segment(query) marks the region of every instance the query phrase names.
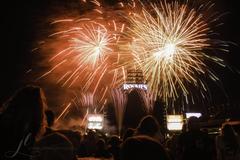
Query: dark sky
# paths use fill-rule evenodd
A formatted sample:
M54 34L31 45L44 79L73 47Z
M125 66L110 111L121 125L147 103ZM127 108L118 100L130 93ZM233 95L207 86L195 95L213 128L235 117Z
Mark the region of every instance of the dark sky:
M80 15L82 9L79 0L48 0L15 1L4 1L7 3L1 4L1 20L0 24L1 32L0 69L1 76L0 81L0 102L3 102L8 96L12 94L14 90L27 83L24 78L25 76L25 72L32 66L34 66L36 57L30 52L34 43L39 36L38 30L43 28L45 25L44 17L46 17L54 12L58 5L69 9L74 8L80 8ZM218 36L223 40L231 42L234 44L230 44L229 51L224 57L224 58L231 69L227 69L219 68L219 75L230 100L238 102L240 101L240 96L239 92L240 88L240 77L236 70L240 68L239 57L240 59L240 46L239 48L240 40L240 27L239 22L240 8L237 0L215 0L216 5L215 6L216 10L221 13L226 13L220 20L224 25L219 26L217 30L221 36ZM104 1L110 5L114 4L117 0ZM46 36L50 33L45 32L41 32L42 36Z

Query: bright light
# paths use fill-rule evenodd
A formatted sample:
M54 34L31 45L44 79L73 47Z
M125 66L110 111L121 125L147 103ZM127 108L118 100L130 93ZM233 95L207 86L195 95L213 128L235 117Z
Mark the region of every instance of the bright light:
M183 122L183 116L181 115L168 115L167 118L167 126L168 130L173 131L177 131L182 130Z
M101 48L102 47L99 46L95 47L95 54L96 56L100 56L101 52Z
M87 120L88 118L88 123L87 128L90 129L102 129L103 127L103 115L99 114L89 114Z
M99 122L103 121L103 117L101 116L97 116L93 115L92 117L88 117L88 121L94 121Z
M202 116L202 114L200 113L186 113L186 117L187 119L191 117L197 117L198 118Z
M88 129L96 129L100 130L104 127L100 124L102 123L95 123L91 122L89 123L88 124Z
M164 52L163 52L165 57L172 57L172 56L175 52L175 48L176 48L175 44L170 43L166 43L168 44L165 44L164 48Z
M168 123L167 126L168 130L174 131L175 129L175 131L182 130L182 128L183 124L178 122L174 123Z
M162 49L158 49L158 51L154 53L154 55L157 61L158 60L163 61L163 60L167 61L172 59L174 54L176 50L176 45L172 43L166 43Z

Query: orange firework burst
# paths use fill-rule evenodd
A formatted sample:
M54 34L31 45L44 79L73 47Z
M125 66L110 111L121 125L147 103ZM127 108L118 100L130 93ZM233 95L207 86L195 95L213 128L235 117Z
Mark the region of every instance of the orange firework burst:
M38 79L46 78L55 82L65 88L79 89L83 92L91 92L95 99L98 99L100 104L105 104L107 95L112 87L118 87L123 82L123 72L124 68L119 65L119 61L120 57L117 45L121 38L120 36L126 27L123 21L114 20L107 11L103 13L100 9L94 9L94 13L88 14L83 17L74 19L70 18L64 19L59 19L52 22L51 25L54 28L55 32L48 37L47 42L43 45L42 50L43 53L51 53L46 56L48 59L48 63L52 66L50 70L38 77ZM93 21L91 17L96 17ZM108 18L106 20L102 17Z
M144 101L151 111L153 105L152 101L159 97L168 105L178 100L180 96L184 97L187 103L189 98L193 99L191 92L192 88L196 88L203 96L208 93L208 88L202 77L204 76L215 81L219 80L215 73L208 67L207 63L211 61L220 65L224 66L223 60L217 57L213 57L208 51L215 46L211 45L213 41L209 35L212 31L208 21L200 11L189 7L188 4L181 4L177 2L168 3L165 1L158 3L143 4L139 1L135 2L134 0L127 4L121 3L118 4L118 10L106 9L97 1L90 1L98 7L92 10L98 14L89 14L77 19L62 19L52 22L52 25L57 28L57 31L49 36L50 42L46 44L48 52L55 53L49 59L52 68L38 79L51 75L55 82L66 88L81 88L82 92L86 93L90 92L94 98L99 100L99 103L105 104L110 95L112 88L118 88L125 80L126 69L134 69L142 71L150 93L146 93ZM113 101L120 107L123 103L120 93L116 92L112 92ZM115 99L119 97L119 102Z

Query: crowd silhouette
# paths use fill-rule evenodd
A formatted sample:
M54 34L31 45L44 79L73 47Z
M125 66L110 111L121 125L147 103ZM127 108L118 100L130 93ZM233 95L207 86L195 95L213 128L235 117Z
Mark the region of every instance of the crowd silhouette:
M182 132L178 134L173 134L170 136L165 136L160 126L161 126L154 116L150 115L143 117L136 128L127 128L122 136L114 135L104 135L101 131L87 130L85 134L78 131L68 130L60 130L54 129L55 116L53 111L48 108L45 95L41 87L29 85L20 89L2 105L0 112L0 160L10 159L17 160L60 160L95 159L122 160L212 160L240 160L240 140L239 136L229 124L222 125L221 134L213 137L206 132L201 130L199 119L195 117L190 117Z

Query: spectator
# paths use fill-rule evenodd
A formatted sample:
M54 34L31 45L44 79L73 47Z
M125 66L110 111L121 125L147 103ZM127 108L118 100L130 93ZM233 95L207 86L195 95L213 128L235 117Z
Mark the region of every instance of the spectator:
M160 131L160 129L158 121L152 116L148 115L149 116L145 116L140 122L136 130L136 135L146 135L151 137L154 138L160 142L163 142L163 137Z
M80 151L81 149L81 138L82 140L81 134L80 132L69 130L57 130L56 132L60 133L68 138L68 139L72 144L74 148L74 152L77 156L78 155L82 152Z
M240 160L240 141L239 137L232 127L228 124L226 124L222 126L221 135L217 136L216 139L216 146L217 156L217 160Z
M112 157L112 156L108 150L106 148L106 144L104 140L103 139L99 139L96 144L96 151L94 155L94 157L101 158L108 158Z
M177 153L180 155L177 155L177 159L184 160L208 160L212 159L212 149L215 146L211 145L211 141L207 134L201 131L200 130L200 126L199 119L195 117L190 117L188 120L188 131L186 132L181 133L178 140L178 145L180 150Z
M46 120L44 112L47 107L45 98L43 90L39 87L35 86L27 86L17 91L4 105L2 112L0 116L0 129L1 127L0 138L1 145L0 155L0 159L25 159L29 158L30 150L36 140L39 140L42 135L44 134L45 130Z
M54 133L48 135L43 138L38 142L36 144L33 151L33 160L77 160L77 159L74 153L74 149L72 143L63 135L59 133Z
M169 158L165 150L159 142L152 138L148 136L136 136L128 138L126 141L124 141L121 147L120 154L120 159L123 160L165 160L169 160Z
M96 151L97 136L95 132L91 130L88 130L88 133L85 135L84 136L81 142L81 157L93 156Z
M47 120L47 125L45 135L47 135L53 133L53 129L52 128L54 124L55 118L54 112L51 110L49 109L45 111L45 113Z
M128 138L133 136L135 132L135 129L131 128L128 128L125 132L123 136L123 141L124 141Z
M119 160L120 158L119 151L120 153L120 147L121 141L119 137L117 136L112 136L109 141L109 143L108 141L109 145L108 149L109 151L113 156L114 160Z

